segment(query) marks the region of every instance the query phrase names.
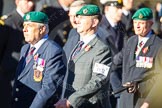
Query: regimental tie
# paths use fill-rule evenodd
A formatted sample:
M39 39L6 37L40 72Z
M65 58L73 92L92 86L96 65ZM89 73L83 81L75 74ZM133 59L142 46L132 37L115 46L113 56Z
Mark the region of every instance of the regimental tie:
M74 51L72 55L72 59L76 58L75 57L80 51L84 43L83 41L79 41L77 46Z
M28 53L26 57L26 63L27 65L30 61L33 55L33 53L35 49L35 47L31 47L28 52Z
M137 46L136 52L136 56L138 56L139 52L140 52L144 45L144 42L142 40Z

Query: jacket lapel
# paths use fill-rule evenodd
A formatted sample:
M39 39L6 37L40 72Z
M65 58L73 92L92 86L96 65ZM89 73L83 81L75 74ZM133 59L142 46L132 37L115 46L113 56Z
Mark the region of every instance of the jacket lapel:
M23 69L21 73L19 77L18 75L18 79L20 79L29 72L32 71L33 71L34 60L34 56L33 56L29 63L25 66L24 71ZM49 40L45 41L35 54L39 54L37 55L41 56L47 47L48 46L48 42L47 41Z
M153 45L155 39L155 35L152 35L145 44L141 50L139 54L141 56L146 56L148 53L148 51L151 45Z
M136 55L135 55L136 47L138 42L138 36L135 37L135 40L133 40L134 42L130 42L131 43L131 45L130 44L128 50L130 50L128 51L129 53L128 53L130 56L129 56L129 60L128 61L130 61L130 67L134 66L136 64ZM130 52L129 51L130 51Z
M77 56L73 59L74 63L77 62L80 57L81 57L90 50L91 50L97 41L98 39L96 36L94 39L89 42L86 46L86 47L82 49L78 55L75 55ZM90 48L86 49L88 46Z
M29 44L22 52L24 53L20 56L20 60L18 64L16 74L16 78L20 75L25 66L25 62L26 56L28 52L29 48Z

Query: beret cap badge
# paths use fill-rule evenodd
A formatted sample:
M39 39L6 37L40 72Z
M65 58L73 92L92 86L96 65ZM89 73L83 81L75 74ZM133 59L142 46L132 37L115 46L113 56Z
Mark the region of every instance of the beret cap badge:
M28 20L30 19L30 15L28 13L26 16L27 21Z
M86 10L85 8L83 11L84 14L87 14L88 12L87 8Z
M140 12L139 17L141 20L143 17L143 16Z

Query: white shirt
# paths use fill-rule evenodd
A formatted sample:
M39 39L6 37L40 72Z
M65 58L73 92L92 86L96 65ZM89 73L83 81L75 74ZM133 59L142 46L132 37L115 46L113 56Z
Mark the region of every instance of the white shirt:
M88 36L80 37L80 41L83 41L84 43L82 47L83 48L92 40L96 37L96 34L95 34Z
M117 23L112 22L106 15L106 17L111 26L112 27L118 26L117 25Z
M16 11L21 15L19 16L24 17L25 14L20 10L17 8Z
M46 35L34 45L30 45L30 47L35 47L35 51L34 49L33 55L35 55L38 50L44 42L48 39L48 35Z
M131 11L123 10L122 9L122 13L126 16L128 16L128 15L130 12Z
M152 32L151 30L147 35L148 36L143 37L139 37L138 35L138 42L137 46L136 57L138 56L143 47L151 36ZM141 42L143 43L142 46L139 46Z

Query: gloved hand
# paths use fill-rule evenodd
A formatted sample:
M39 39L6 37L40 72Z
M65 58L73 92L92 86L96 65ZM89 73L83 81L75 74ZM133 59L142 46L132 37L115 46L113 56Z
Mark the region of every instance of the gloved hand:
M127 92L130 93L135 93L139 88L139 86L137 82L127 82L124 84L122 85L127 88Z

